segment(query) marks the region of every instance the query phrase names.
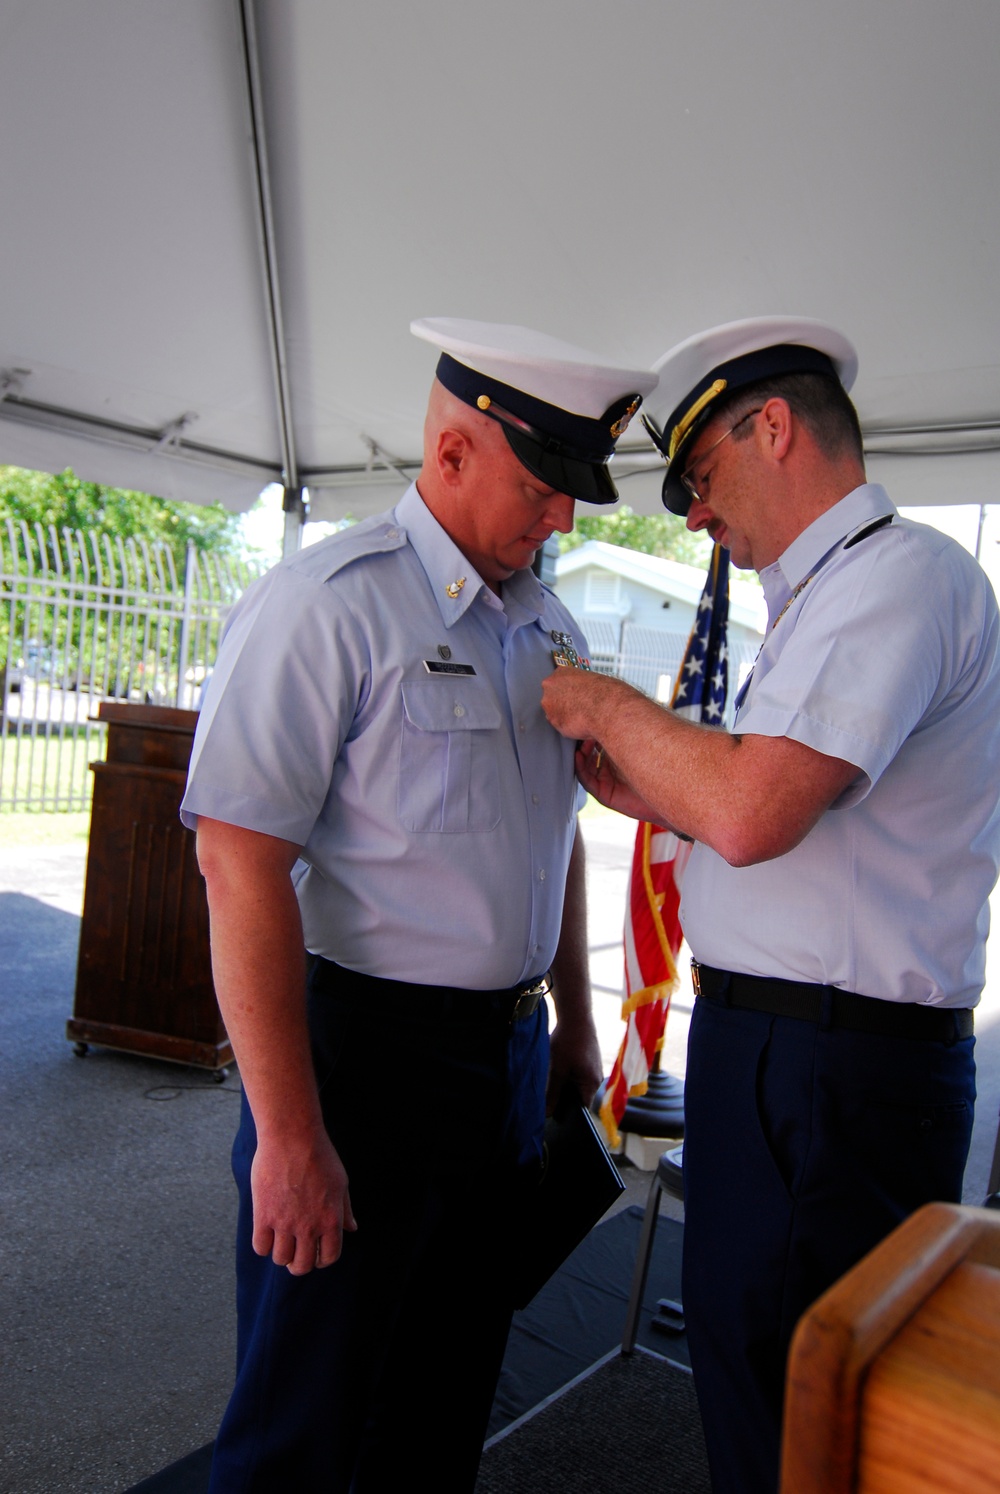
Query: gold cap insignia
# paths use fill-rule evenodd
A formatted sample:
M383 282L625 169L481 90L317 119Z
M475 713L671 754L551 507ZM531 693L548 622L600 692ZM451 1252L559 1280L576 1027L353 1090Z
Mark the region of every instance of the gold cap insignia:
M449 598L454 599L458 597L464 587L467 577L462 577L445 585L445 591Z
M613 438L617 440L624 432L641 404L641 397L636 396L622 415L610 426L610 432Z

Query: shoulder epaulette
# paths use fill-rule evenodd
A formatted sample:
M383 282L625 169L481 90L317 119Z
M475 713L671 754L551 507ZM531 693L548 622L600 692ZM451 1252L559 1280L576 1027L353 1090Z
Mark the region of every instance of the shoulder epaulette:
M866 525L851 537L843 546L844 550L851 548L879 530L891 524L894 516L889 513Z
M408 543L406 530L395 523L390 516L382 514L368 518L300 552L288 564L290 568L319 582L327 581L356 561L376 554L393 552L402 548Z

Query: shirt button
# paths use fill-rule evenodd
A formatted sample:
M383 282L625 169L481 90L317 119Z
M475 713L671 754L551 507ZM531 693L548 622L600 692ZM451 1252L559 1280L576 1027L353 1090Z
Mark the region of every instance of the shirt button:
M518 723L518 730L522 733L526 731L526 724L523 720Z
M532 803L537 806L540 802L540 796L536 793L532 795Z
M393 540L398 537L398 529L392 528L386 531L386 536L388 539Z
M454 706L454 715L460 718L465 716L465 709L461 704Z
M544 882L546 879L546 873L545 869L541 869L538 874L539 878L539 881Z

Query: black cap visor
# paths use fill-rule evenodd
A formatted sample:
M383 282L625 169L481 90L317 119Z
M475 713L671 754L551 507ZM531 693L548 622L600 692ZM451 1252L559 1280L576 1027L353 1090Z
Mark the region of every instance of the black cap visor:
M687 518L692 502L692 496L680 482L679 477L668 471L664 479L661 496L664 508L672 514L682 518Z
M609 504L617 502L618 494L605 462L593 462L551 448L551 444L537 440L525 432L505 422L501 422L509 445L523 466L535 477L548 486L576 500L596 504Z

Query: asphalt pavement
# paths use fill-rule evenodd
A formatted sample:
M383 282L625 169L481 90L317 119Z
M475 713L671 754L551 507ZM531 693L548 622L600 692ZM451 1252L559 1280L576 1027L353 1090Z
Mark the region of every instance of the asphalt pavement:
M239 1082L235 1069L221 1086L200 1072L104 1050L77 1058L64 1032L72 1007L87 847L79 844L0 849L0 1218L0 1263L4 1285L0 1339L0 1494L116 1494L212 1439L230 1387L235 1352L232 1249L236 1206L227 1160L238 1111ZM595 1010L607 1068L620 1042L621 931L633 828L614 815L586 818ZM991 976L978 1024L980 1104L965 1198L983 1201L1000 1108L1000 982ZM675 998L667 1030L666 1068L682 1075L689 1002L686 984ZM400 1071L390 1048L385 1055L388 1092L398 1088ZM632 1171L628 1199L643 1198L647 1177ZM400 1144L411 1145L410 1125L401 1109Z

